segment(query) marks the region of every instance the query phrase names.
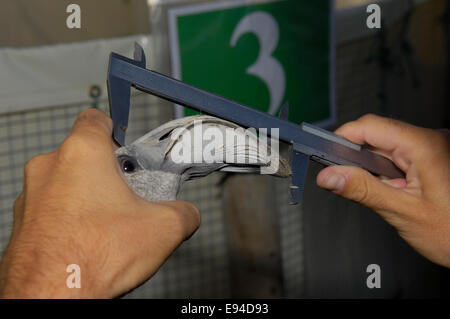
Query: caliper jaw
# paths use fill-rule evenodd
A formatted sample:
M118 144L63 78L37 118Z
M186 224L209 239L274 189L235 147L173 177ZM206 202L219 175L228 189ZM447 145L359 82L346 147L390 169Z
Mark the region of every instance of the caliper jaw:
M113 121L113 136L115 141L121 146L125 146L125 137L128 124L130 105L130 91L133 84L125 79L114 76L114 73L108 71L107 84L109 99L109 104L110 114ZM115 53L111 53L109 65L109 69L111 68L111 64L117 59L125 61L145 69L146 67L146 61L144 52L141 46L135 43L134 60L125 57Z
M291 184L289 188L290 192L290 200L289 204L293 205L297 204L301 201L307 174L309 163L309 156L302 153L295 151L292 147L291 152L291 163L292 177Z

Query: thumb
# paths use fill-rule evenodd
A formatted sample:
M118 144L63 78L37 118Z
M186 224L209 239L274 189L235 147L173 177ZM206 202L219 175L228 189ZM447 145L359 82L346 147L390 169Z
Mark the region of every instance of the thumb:
M186 240L190 238L196 231L199 227L201 223L201 216L199 211L197 207L191 203L186 201L181 201L177 200L175 201L170 201L158 202L158 203L170 208L178 217L178 219L183 230L184 238L182 239Z
M199 211L196 206L189 202L176 200L174 201L165 201L149 202L145 200L143 202L145 208L142 210L148 212L142 215L147 217L151 227L155 227L156 224L159 231L167 232L165 236L169 236L171 240L169 241L175 240L175 245L178 246L181 242L190 238L194 234L201 224L201 217Z
M329 166L321 171L317 177L317 182L318 186L331 191L345 198L355 201L376 211L383 215L382 211L401 212L410 205L404 205L410 202L409 196L400 189L391 185L394 183L387 183L379 179L365 170L358 167L348 166Z

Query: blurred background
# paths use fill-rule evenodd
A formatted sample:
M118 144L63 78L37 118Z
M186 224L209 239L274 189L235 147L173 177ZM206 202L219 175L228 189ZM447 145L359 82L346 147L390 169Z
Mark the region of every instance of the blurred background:
M310 121L331 130L366 113L374 113L433 128L449 128L449 20L450 0L393 0L367 1L359 0L313 1L229 0L223 1L147 0L1 0L0 21L0 253L6 247L11 231L13 202L22 189L24 163L33 155L55 150L69 132L77 115L86 108L95 107L108 112L106 73L109 53L113 51L132 57L134 41L143 46L147 56L147 67L267 111L289 100L292 122ZM315 177L322 166L312 163L309 170L302 205L288 206L288 180L260 176L213 174L206 178L185 183L179 198L196 204L202 215L202 226L193 237L179 248L152 279L124 298L428 298L449 296L450 272L425 260L406 244L389 225L371 211L320 189L315 184ZM190 114L154 97L133 91L130 124L126 135L129 142L178 115ZM282 90L273 88L271 80L257 78L245 71L257 59L263 37L278 39L272 55L281 64ZM263 12L273 24L267 23L260 33L255 19L240 32L236 27L241 20L255 12ZM368 3L380 4L382 27L371 29L366 26ZM368 264L378 264L381 268L381 289L369 289L366 285ZM65 12L70 3L77 3L81 11L81 28L68 28L66 22L72 12Z

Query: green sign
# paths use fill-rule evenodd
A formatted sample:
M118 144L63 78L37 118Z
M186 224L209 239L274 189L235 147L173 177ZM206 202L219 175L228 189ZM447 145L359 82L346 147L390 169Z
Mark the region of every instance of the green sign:
M262 0L230 1L217 1L169 9L169 25L173 76L185 82L274 115L278 114L281 105L285 102L289 102L289 120L298 123L305 121L325 126L334 122L334 103L332 74L333 66L332 34L331 29L332 1L288 0ZM196 112L177 105L176 116L191 115Z

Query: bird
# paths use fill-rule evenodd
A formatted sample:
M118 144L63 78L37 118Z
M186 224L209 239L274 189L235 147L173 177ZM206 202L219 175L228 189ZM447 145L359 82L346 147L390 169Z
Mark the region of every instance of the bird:
M175 200L184 182L195 179L204 177L216 171L221 171L239 173L260 173L262 168L268 168L272 160L278 161L278 169L269 174L278 177L287 177L292 175L290 166L286 160L279 155L277 150L270 146L254 132L247 130L236 124L213 116L205 115L193 115L172 120L152 130L130 144L118 148L115 152L118 162L128 184L136 194L149 201L164 201ZM232 142L214 141L214 148L211 148L212 139L207 139L206 135L202 135L199 143L196 134L200 122L202 132L213 131L219 136L226 137L227 130L232 130L236 137ZM205 152L209 140L209 149L215 152Z

